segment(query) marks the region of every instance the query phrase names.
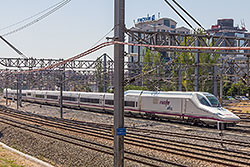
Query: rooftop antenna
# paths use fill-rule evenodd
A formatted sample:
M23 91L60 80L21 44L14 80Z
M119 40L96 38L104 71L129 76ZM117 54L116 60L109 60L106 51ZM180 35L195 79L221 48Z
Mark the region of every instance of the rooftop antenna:
M245 27L245 21L243 20L245 19L241 20L241 28L244 29L245 29L246 25Z

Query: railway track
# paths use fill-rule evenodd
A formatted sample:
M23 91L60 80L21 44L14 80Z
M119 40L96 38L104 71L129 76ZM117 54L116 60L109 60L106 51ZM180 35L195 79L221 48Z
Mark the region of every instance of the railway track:
M160 137L153 137L148 134L153 134L161 136L169 136L197 140L206 140L209 142L220 143L218 139L212 138L206 138L199 136L188 135L159 131L152 131L145 129L128 128L127 136L125 138L125 144L129 147L135 147L153 150L157 153L162 153L171 154L197 160L228 166L250 166L250 155L249 153L232 150L228 150L224 148L205 146L207 145L192 144L172 139L168 139ZM36 130L42 131L40 126L44 126L58 129L72 133L91 136L112 142L113 140L113 135L111 134L112 126L110 125L68 120L64 120L55 118L36 115L34 114L26 113L7 108L0 111L0 116L1 122L18 127L20 124L35 133ZM165 164L176 166L181 166L183 165L172 162L166 161L152 157L148 157L144 155L140 155L136 153L125 151L125 160L135 161L146 165L155 166L160 163L160 165ZM83 143L93 145L95 151L102 151L107 154L113 155L112 151L113 147L89 142L78 138L78 137L69 136L55 132L46 130L38 133L46 133L47 137L49 137L47 133L63 137L65 142L70 139L75 141L74 143L70 142L67 143L76 144L81 141L81 146L84 147ZM240 145L248 148L250 144L246 142L244 143L237 141L227 140L223 144L230 144ZM146 159L139 162L138 158L134 159L135 156ZM158 163L145 164L148 160L153 161ZM18 121L16 119L28 122L31 122L32 125ZM6 116L11 118L13 119L6 118ZM105 148L104 150L100 148Z

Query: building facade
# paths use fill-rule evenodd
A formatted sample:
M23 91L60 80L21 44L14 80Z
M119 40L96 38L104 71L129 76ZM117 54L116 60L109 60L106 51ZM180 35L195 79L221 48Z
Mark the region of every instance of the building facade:
M177 22L174 20L170 18L163 18L155 19L155 18L154 14L152 17L148 16L144 18L139 18L135 24L136 25L130 29L133 30L140 32L151 32L168 33L172 33L189 34L190 32L191 31L187 28L183 27L177 27ZM129 62L142 62L143 58L143 50L145 49L144 47L130 46L128 47L129 57ZM160 52L162 55L162 59L165 61L169 61L167 60L171 59L172 53L168 52ZM138 43L138 41L137 41L131 37L129 37L128 41L132 43ZM171 41L167 41L169 42L166 42L166 45L171 45ZM142 38L141 34L138 33L138 36Z

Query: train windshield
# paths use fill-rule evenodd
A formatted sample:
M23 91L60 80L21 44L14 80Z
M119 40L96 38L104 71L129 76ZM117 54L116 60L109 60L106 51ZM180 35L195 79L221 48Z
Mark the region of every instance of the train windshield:
M205 95L209 101L211 103L212 107L220 107L221 105L215 96L211 94L205 94Z
M207 93L203 93L203 95L201 95L197 94L198 100L199 100L201 104L212 107L219 107L221 106L219 102L215 96L211 94Z
M197 97L201 104L208 106L212 106L210 104L204 96L197 94Z

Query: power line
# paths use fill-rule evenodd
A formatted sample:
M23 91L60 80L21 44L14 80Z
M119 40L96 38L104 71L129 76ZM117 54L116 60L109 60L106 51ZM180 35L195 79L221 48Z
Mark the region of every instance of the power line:
M70 2L72 0L65 0L64 2L60 3L60 4L49 11L36 19L29 23L25 24L25 25L18 28L14 30L9 32L2 35L3 37L6 36L7 36L22 30L38 22L47 17L61 8Z
M48 8L41 11L37 13L36 14L26 18L18 22L2 28L0 28L0 31L7 29L22 23L35 17L53 8L64 2L66 0L63 0L53 5Z
M99 40L93 45L90 47L94 47L95 46L108 35L116 28L114 27L109 31Z
M190 14L178 3L177 4L176 0L172 0L182 11L186 14L198 25L205 31L206 31L204 27Z
M189 27L193 29L195 31L196 31L190 23L177 11L167 0L164 0L176 13L178 16L182 18L185 23L189 25Z
M26 56L20 51L9 42L4 38L1 36L0 37L8 46L9 46L16 52L21 56L24 58L27 58L27 56Z

